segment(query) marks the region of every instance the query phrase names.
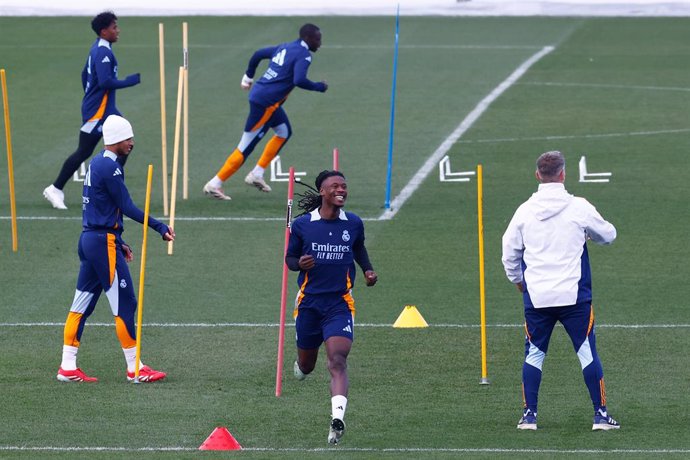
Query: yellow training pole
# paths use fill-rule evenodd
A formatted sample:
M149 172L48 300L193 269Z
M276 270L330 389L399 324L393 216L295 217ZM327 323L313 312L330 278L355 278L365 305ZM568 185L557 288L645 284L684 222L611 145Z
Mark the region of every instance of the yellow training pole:
M188 158L189 142L188 138L189 118L189 89L188 70L189 66L188 43L188 23L183 21L183 56L184 78L184 92L183 115L183 135L184 139L183 148L183 194L182 196L184 200L188 199Z
M139 284L137 320L136 343L135 366L135 377L134 382L139 384L139 376L140 368L139 368L141 353L141 346L142 326L144 302L144 285L145 277L146 255L147 242L148 224L150 205L150 199L153 171L153 165L149 163L148 170L146 193L144 213L143 234L143 239L141 253L140 275Z
M160 80L160 97L161 119L161 138L162 160L163 209L164 216L168 216L168 181L167 158L167 139L166 116L166 103L165 80L165 67L164 44L164 24L159 22L159 58Z
M5 129L7 153L8 171L9 188L11 215L12 249L14 253L18 251L17 221L15 192L11 136L9 109L8 95L5 69L0 69L0 75L2 90Z
M486 340L485 285L484 258L483 214L483 183L482 164L477 165L477 198L478 220L478 236L479 268L480 290L480 315L481 347L482 374L480 384L487 385L490 383L487 375L487 347Z
M173 155L172 178L170 213L170 217L169 226L174 228L174 224L176 201L176 194L178 170L179 147L180 135L180 124L183 87L184 67L179 67L178 83L178 87L176 113ZM173 255L173 241L168 241L168 255Z

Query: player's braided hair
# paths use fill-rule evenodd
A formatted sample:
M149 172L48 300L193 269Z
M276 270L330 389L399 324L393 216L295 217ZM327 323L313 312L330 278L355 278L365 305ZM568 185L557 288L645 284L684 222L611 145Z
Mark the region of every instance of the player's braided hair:
M341 172L333 170L324 170L316 176L315 184L315 188L307 184L299 182L300 183L309 189L302 194L297 194L298 198L297 203L299 209L304 211L296 217L307 214L320 207L322 203L322 198L319 191L323 182L329 177L338 176L344 178L346 177Z

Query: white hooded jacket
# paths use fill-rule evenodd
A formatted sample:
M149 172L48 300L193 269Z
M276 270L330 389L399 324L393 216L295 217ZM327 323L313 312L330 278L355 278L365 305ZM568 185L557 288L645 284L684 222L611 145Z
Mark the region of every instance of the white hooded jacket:
M513 283L523 282L525 286L524 298L526 307L538 308L573 305L580 302L591 301L591 279L586 244L587 238L599 244L611 244L616 238L616 228L604 219L587 200L569 194L562 183L545 183L539 185L538 191L517 209L502 238L503 253L502 260L507 277Z

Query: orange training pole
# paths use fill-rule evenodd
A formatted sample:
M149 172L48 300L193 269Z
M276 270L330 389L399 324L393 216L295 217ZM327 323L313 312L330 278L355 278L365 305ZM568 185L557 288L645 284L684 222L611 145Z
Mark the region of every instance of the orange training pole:
M10 197L11 219L12 245L13 252L18 252L17 222L15 193L12 148L9 110L8 93L7 89L5 69L0 69L0 78L1 82L4 112L4 118L6 139L8 166L9 193Z
M285 326L286 306L288 286L288 268L284 260L286 255L289 241L292 216L292 209L294 193L294 167L289 167L289 179L286 218L285 240L284 244L282 284L280 314L279 337L277 365L276 378L276 389L275 391L276 397L280 397L282 390L283 359L284 351Z
M482 374L480 384L487 385L490 383L487 375L487 355L486 332L486 321L485 286L484 257L483 213L483 173L482 164L477 165L477 198L478 220L479 266L480 292L480 315L481 347Z

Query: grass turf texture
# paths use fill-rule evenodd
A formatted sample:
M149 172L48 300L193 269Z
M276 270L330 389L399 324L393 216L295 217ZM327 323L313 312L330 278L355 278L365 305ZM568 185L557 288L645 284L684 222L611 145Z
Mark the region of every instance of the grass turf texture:
M421 331L359 326L350 363L351 385L347 435L332 457L456 457L458 448L475 457L558 456L558 451L625 450L630 458L647 458L652 450L681 450L676 456L688 456L687 366L688 328L618 328L605 325L687 324L687 228L688 133L690 98L690 19L482 18L403 18L401 22L393 191L393 197L468 112L519 65L546 44L557 47L501 96L449 152L454 171L484 165L484 203L490 386L480 386L478 288L475 184L439 183L434 171L392 221L367 221L367 245L381 281L373 290L357 285L358 323L391 324L406 304L416 304L432 327ZM86 326L79 365L102 380L96 385L63 386L55 380L62 340L60 326L0 326L3 402L0 446L56 447L197 448L215 426L226 426L245 448L297 449L293 452L245 451L244 458L323 456L327 431L329 400L323 359L306 383L291 380L292 330L288 328L283 397L274 398L276 327L163 328L144 325L144 361L170 373L162 384L134 386L125 383L123 359L112 327ZM306 18L190 18L190 200L177 202L177 217L251 217L277 220L257 221L178 220L174 257L168 257L160 240L149 234L144 319L145 323L277 323L286 183L275 183L273 194L260 194L242 183L248 164L226 186L234 201L225 204L204 198L199 191L238 140L246 112L246 94L237 87L249 56L256 47L291 39ZM81 185L70 182L66 189L67 212L52 210L40 194L75 147L79 123L80 71L93 36L86 18L0 18L0 66L8 71L18 213L23 217L68 217L74 220L19 220L20 253L12 254L8 219L0 220L0 313L6 323L63 322L76 281ZM504 276L500 262L500 237L516 207L537 188L532 176L537 154L550 149L563 150L568 162L567 189L590 200L618 228L619 238L611 248L590 247L600 348L611 411L624 427L616 433L590 433L591 409L577 361L563 330L557 328L544 369L538 433L521 433L514 428L520 413L520 371L523 349L521 300ZM283 153L283 163L309 172L308 180L331 165L331 149L338 146L351 194L346 208L372 220L380 215L384 198L394 18L318 18L325 40L309 72L313 80L327 79L331 88L323 95L296 90L286 105L295 133ZM155 164L152 215L161 215L157 18L120 18L122 34L115 48L121 76L141 71L143 84L119 92L118 106L134 125L136 148L126 167L128 185L136 202L143 205L147 163ZM181 60L181 18L165 18L170 161L178 65ZM587 155L590 171L613 171L610 184L579 184L576 178L579 155ZM124 237L140 255L141 227L128 220ZM107 303L102 299L90 321L112 322ZM41 456L88 457L95 453L39 451ZM0 187L0 215L9 215L6 185ZM36 451L0 450L0 457L36 456ZM146 453L156 457L191 457L193 452ZM132 456L133 452L104 451L99 456ZM385 452L401 448L438 449L424 452ZM139 258L130 267L138 284ZM7 177L6 162L0 161L0 177ZM470 327L433 327L440 324L457 324ZM290 276L290 299L296 289Z

